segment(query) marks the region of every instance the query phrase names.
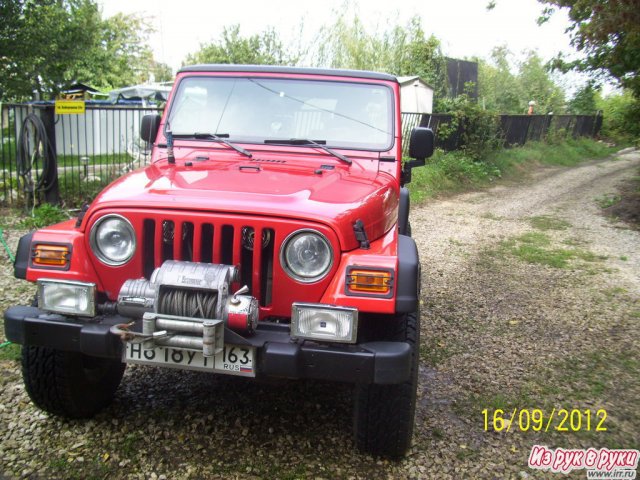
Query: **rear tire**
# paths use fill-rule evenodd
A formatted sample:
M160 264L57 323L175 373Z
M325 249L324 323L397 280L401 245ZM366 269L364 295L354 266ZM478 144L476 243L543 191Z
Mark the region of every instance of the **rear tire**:
M409 380L401 384L385 385L356 385L354 395L354 435L357 448L364 453L395 459L403 457L410 446L413 433L418 375L419 351L419 311L378 322L377 326L386 331L390 329L390 335L379 332L378 339L404 341L411 345L412 357L411 371Z
M69 418L89 418L110 404L123 376L125 364L117 360L94 357L75 352L67 352L40 346L27 345L22 347L22 373L27 392L35 405L52 414Z

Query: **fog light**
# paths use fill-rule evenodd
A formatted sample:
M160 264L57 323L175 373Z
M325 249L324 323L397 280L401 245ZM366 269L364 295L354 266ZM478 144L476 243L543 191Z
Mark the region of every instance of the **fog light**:
M292 307L291 336L295 338L301 338L331 342L350 343L355 343L357 338L357 330L358 312L357 308L314 304L294 303Z
M83 316L95 316L95 284L78 282L40 279L37 283L38 285L38 307L42 310L58 313Z

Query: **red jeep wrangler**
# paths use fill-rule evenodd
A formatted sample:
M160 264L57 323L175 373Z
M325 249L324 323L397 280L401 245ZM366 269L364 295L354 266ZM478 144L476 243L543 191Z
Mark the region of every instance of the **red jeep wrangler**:
M400 458L410 445L414 419L419 353L419 304L420 266L416 245L410 237L408 190L402 186L410 180L412 167L423 164L433 150L433 132L422 127L412 130L409 151L413 161L402 163L399 85L394 76L372 72L275 67L208 65L181 69L163 116L149 115L142 120L141 137L154 145L150 166L117 179L74 219L22 236L15 261L15 277L38 283L35 306L14 306L4 313L7 339L22 345L23 376L28 394L37 406L53 414L76 418L91 416L111 403L127 362L248 377L310 378L354 383L354 441L362 452Z

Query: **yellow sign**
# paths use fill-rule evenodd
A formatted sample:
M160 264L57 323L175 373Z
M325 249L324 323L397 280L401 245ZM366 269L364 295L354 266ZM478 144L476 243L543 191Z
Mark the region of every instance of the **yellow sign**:
M68 114L85 114L85 102L76 100L55 100L55 113L59 115Z

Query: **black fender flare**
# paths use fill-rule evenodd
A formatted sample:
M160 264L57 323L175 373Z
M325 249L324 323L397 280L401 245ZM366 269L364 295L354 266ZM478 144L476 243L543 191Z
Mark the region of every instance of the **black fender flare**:
M415 242L412 238L405 235L398 235L398 266L396 288L396 304L395 308L397 313L409 313L417 311L420 298L420 281L421 269L417 247Z
M32 231L23 236L19 240L14 265L14 276L19 279L26 279L27 269L29 265L32 239L34 232Z
M410 203L409 190L405 187L401 187L400 190L399 202L398 217L398 224L399 234L404 235L408 234L409 215L410 207Z

